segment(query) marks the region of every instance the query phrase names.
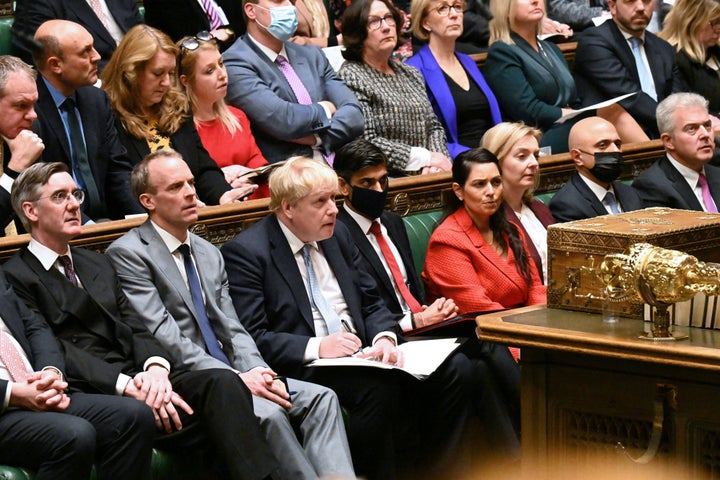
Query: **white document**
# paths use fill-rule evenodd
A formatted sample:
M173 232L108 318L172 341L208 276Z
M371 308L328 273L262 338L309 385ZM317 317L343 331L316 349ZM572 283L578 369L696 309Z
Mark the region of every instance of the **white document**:
M636 94L638 92L633 92L628 94L623 95L601 102L576 110L571 113L566 115L555 121L555 123L559 123L561 124L568 120L573 118L581 113L589 110L593 110L605 107L616 103Z
M422 380L431 375L463 342L455 338L442 338L444 339L414 340L403 343L398 348L402 351L404 358L404 367L402 368L372 360L350 357L319 359L309 363L306 367L343 366L368 367L384 369L396 369L401 370Z

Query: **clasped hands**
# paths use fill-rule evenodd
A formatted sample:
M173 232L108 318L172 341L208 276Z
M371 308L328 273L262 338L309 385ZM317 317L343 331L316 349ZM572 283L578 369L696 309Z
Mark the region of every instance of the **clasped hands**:
M158 365L151 365L146 371L138 373L127 384L124 392L124 396L132 397L145 403L152 409L158 429L171 433L175 429L182 430L182 423L179 416L178 407L189 415L194 413L192 409L180 395L175 392L169 379L169 371L163 367Z
M361 358L375 360L385 363L402 367L404 363L404 359L402 353L392 341L386 337L382 337L376 341L372 347L362 349L362 342L355 334L345 331L334 333L322 338L319 349L319 358L339 358L349 356L354 356Z
M65 392L68 386L67 382L63 381L57 371L53 369L30 373L26 383L13 382L9 405L29 410L38 411L55 411L60 412L66 410L70 404L70 399Z

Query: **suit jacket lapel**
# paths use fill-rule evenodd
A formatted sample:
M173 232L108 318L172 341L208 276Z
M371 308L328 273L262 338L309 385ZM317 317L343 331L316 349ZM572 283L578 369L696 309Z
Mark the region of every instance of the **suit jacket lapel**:
M720 210L720 170L719 170L713 166L706 165L705 172L711 194L716 205Z
M104 42L110 45L116 45L115 41L90 6L85 0L65 0L68 9L73 10L79 18L83 20L82 25L90 31L94 33L94 36L100 37ZM109 4L113 2L108 2Z
M268 83L275 85L282 86L284 92L282 95L286 100L290 101L297 102L294 92L290 86L289 83L277 64L271 61L265 53L261 51L253 41L249 37L249 35L246 35L242 38L249 47L258 57L264 63L269 66L260 73L261 76L272 75L274 79L268 79ZM293 59L292 67L295 67L295 59Z
M38 90L38 103L42 108L44 115L44 120L49 126L49 131L43 131L39 133L41 137L49 139L53 137L60 145L65 156L64 159L57 158L49 159L45 161L62 161L69 166L72 165L69 146L69 141L65 132L65 128L57 108L51 95L41 75L39 74L36 82ZM40 126L40 121L35 123Z
M686 208L693 210L703 211L703 208L689 184L678 170L674 167L666 156L661 158L658 164L660 168L664 171L667 177L672 183L675 189L686 204Z
M388 235L396 247L400 255L406 271L406 276L409 284L409 288L411 292L422 305L424 302L423 293L418 273L415 269L415 265L412 256L412 252L409 248L404 239L407 235L404 229L404 225L401 220L397 223L391 220L385 211L381 216L382 221L388 231ZM391 293L395 294L394 289ZM399 231L402 227L403 231Z
M575 172L570 180L575 188L585 201L587 205L594 214L595 215L585 215L590 218L594 216L606 215L608 212L606 208L580 177L579 173ZM584 206L580 205L581 209L585 210Z
M279 225L276 217L273 215L268 219L267 226L267 235L270 242L272 261L282 278L286 281L288 289L292 294L303 318L310 327L312 331L315 331L311 305L309 300L306 286L303 280L296 261L284 234Z
M455 103L446 80L440 67L426 44L418 53L423 63L424 69L425 80L436 100L442 112L444 122L447 127L449 135L451 141L457 143L458 139L457 116Z

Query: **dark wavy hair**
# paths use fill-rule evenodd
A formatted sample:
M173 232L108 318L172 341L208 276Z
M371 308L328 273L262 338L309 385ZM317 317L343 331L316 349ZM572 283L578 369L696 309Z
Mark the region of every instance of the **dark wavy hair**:
M368 36L368 20L370 7L375 0L354 0L351 4L345 11L342 18L342 30L344 51L341 53L347 61L363 62L362 55L364 47L364 42ZM395 25L398 42L401 41L403 22L403 18L400 12L393 4L391 0L377 0L385 4L395 20Z
M507 245L502 245L503 248L512 250L515 260L517 271L524 278L528 285L533 284L529 266L530 258L521 239L518 228L505 218L505 205L503 201L496 212L490 216L489 223L495 239L507 238ZM497 157L487 149L481 148L474 148L460 154L454 159L452 169L452 178L454 182L464 187L467 181L473 166L477 164L494 163L502 175L501 168ZM445 197L443 219L463 207L463 203L451 190Z

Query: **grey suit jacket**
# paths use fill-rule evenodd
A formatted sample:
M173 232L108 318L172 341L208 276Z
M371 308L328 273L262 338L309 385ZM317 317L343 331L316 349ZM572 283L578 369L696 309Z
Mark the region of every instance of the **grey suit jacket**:
M209 355L203 347L204 341L197 322L197 314L188 288L171 254L149 220L112 243L106 252L112 261L126 295L148 328L170 353L173 361L190 370L214 368L227 368L226 364ZM189 233L190 243L206 301L207 314L214 331L235 369L244 372L259 366L267 366L252 338L238 320L230 297L223 259L218 249L198 236Z
M322 141L322 148L325 153L332 152L346 143L360 136L364 129L364 118L359 104L353 93L335 73L321 50L315 47L298 45L291 42L284 43L288 59L310 95L313 103L309 105L300 104L280 69L246 35L235 42L223 55L229 78L227 101L245 112L250 119L254 136L264 156L272 163L284 160L293 155L311 155L310 147L287 141L316 133ZM337 109L330 122L319 101L331 101Z

